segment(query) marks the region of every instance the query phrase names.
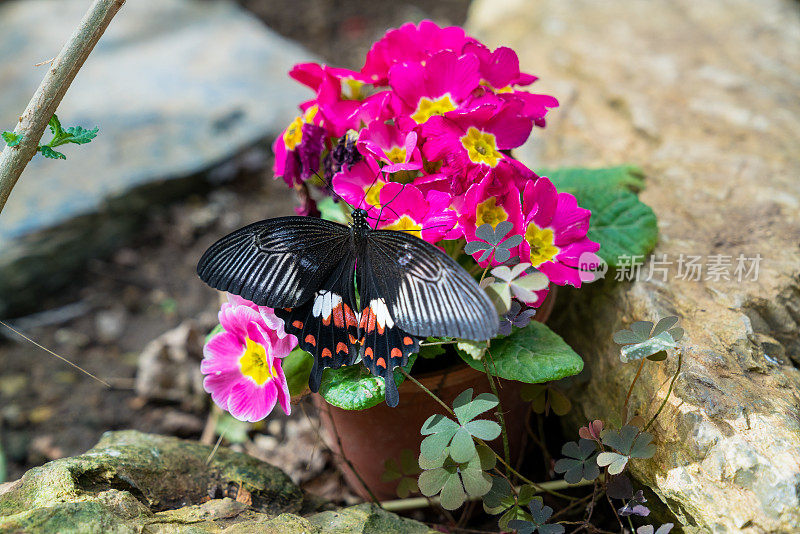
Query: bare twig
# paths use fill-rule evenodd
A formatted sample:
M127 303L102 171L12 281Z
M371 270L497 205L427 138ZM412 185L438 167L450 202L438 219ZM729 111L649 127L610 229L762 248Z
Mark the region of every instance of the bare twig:
M94 0L81 21L60 52L52 62L48 71L19 120L13 133L23 136L22 141L14 147L6 146L0 156L0 212L1 212L14 186L27 164L35 154L40 140L50 119L55 112L63 97L84 62L106 29L111 20L126 0Z

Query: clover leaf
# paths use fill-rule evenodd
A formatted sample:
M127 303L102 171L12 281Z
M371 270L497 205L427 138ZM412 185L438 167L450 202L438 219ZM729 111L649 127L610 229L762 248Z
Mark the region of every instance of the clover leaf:
M603 443L616 450L618 452L603 452L598 455L597 460L598 465L602 467L608 467L609 474L616 475L622 472L631 458L651 458L656 452L655 446L651 443L653 436L646 432L642 432L635 426L626 425L619 431L608 431L603 434Z
M385 470L381 477L382 482L389 482L400 479L396 490L397 495L401 498L406 498L412 493L419 491L416 478L421 472L418 462L413 453L410 449L402 449L400 459L400 464L393 458L386 460L384 465Z
M600 441L603 428L604 424L602 420L596 420L589 422L586 426L579 428L579 437L586 439L591 439L596 441Z
M543 500L539 497L532 499L528 506L533 521L517 520L513 520L509 522L508 526L516 530L520 534L532 534L537 531L541 534L562 534L565 530L565 526L558 524L547 524L547 520L552 516L553 512L552 508L543 504Z
M541 414L548 414L550 409L557 415L562 416L568 413L572 407L571 402L567 396L558 388L552 384L526 384L522 389L520 394L523 400L530 401L534 412Z
M573 441L565 443L562 448L562 453L566 458L559 459L555 464L554 469L556 473L563 473L565 481L571 484L576 484L583 480L592 481L598 477L600 472L597 463L597 442L586 439L580 439L578 443Z
M433 461L421 454L419 458L419 466L425 470L419 475L418 485L422 494L428 497L440 494L440 503L446 510L454 510L461 506L468 497L481 497L490 491L492 487L492 478L485 472L495 467L496 458L493 452L487 446L480 446L468 462L460 463L455 461L451 458L447 458L444 451Z
M670 532L674 525L673 523L665 523L656 530L655 531L653 525L648 525L642 526L637 529L637 534L667 534Z
M495 261L503 263L509 260L511 255L510 250L519 245L523 239L521 235L513 235L507 238L504 237L513 229L513 223L506 221L502 221L494 227L489 223L483 224L476 229L475 235L477 239L467 243L464 250L467 255L474 255L481 251L483 252L478 259L479 262L484 262L488 260L493 252Z
M501 430L499 425L493 421L482 419L474 420L478 415L498 405L498 398L491 394L483 393L472 399L473 389L469 388L460 394L453 402L454 411L458 422L440 414L434 414L425 421L420 434L428 436L422 441L420 449L423 456L430 460L437 459L446 448L452 460L458 463L468 462L474 458L476 451L473 438L489 441L497 438L500 434Z
M499 477L492 478L492 488L487 494L483 496L484 510L488 513L494 515L501 515L498 521L499 527L503 530L508 529L508 523L513 520L517 519L522 520L530 520L530 516L522 507L527 505L533 498L536 492L535 488L529 485L524 485L514 494L509 483L505 478Z
M539 300L535 292L547 288L549 281L544 274L537 271L529 273L525 272L532 266L528 263L520 263L512 268L505 266L500 266L492 269L491 283L484 285L495 301L495 305L503 314L510 309L512 296L523 303L530 304L535 304Z
M533 308L524 307L516 300L511 302L510 310L500 317L499 335L504 336L511 334L513 327L523 328L529 324L531 319L535 316L537 310Z
M645 517L649 515L650 511L644 504L646 500L641 489L622 507L618 511L619 515L624 517L625 516L635 515Z
M684 333L683 329L675 326L678 321L678 316L669 316L659 320L656 325L649 321L638 321L631 324L630 329L624 329L615 333L613 338L616 343L622 345L620 356L621 360L625 362L646 358L656 361L664 360L667 356L666 349L675 348L677 342L681 339Z

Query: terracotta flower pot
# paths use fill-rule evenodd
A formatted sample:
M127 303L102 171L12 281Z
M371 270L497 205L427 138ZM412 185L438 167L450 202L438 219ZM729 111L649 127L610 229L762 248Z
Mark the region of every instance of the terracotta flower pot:
M412 382L406 380L399 386L400 402L396 408L389 408L383 403L367 410L355 411L344 410L330 405L318 396L314 397L320 411L320 419L326 444L337 454L336 462L351 489L364 499L369 501L370 497L360 480L338 453L343 453L379 500L395 499L397 482L381 482L381 476L385 470L384 461L393 458L399 463L402 449L409 449L417 456L422 438L419 432L425 420L434 413L447 414L441 406ZM449 405L466 388L473 388L475 393L491 392L486 375L465 365L458 365L447 369L414 377ZM500 380L499 395L507 427L512 457L518 454L525 430L524 419L528 414L529 403L520 399L520 391L524 384L517 381ZM557 289L552 285L550 291L534 320L545 322L551 313ZM502 439L498 438L490 444L502 455Z

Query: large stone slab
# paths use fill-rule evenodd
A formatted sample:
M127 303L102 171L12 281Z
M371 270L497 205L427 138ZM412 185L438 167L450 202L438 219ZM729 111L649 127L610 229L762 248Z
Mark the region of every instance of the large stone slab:
M479 0L472 5L468 28L492 45L508 45L519 51L524 69L542 77L535 89L558 96L562 106L547 117L549 124L521 154L532 167L593 166L632 163L643 166L649 180L640 198L654 208L659 220L660 240L654 256L669 262L666 281L658 271L649 281L647 263L637 282L605 285L562 295L569 303L555 319L563 335L583 355L592 380L573 395L584 417L614 418L635 372L635 365L621 365L611 334L635 320L652 320L675 313L682 318L684 366L673 396L654 427L658 451L652 461L635 471L691 530L722 532L796 532L800 521L800 420L797 416L800 391L800 209L800 12L789 0L673 2L615 0L564 2L556 0L499 2ZM646 366L633 403L640 408L664 398L675 360ZM677 277L680 257L699 256L703 269L699 281ZM757 278L735 276L738 255L762 257ZM721 255L729 279L714 275L714 255Z
M57 111L64 126L100 127L100 134L89 146L65 145L66 161L35 157L23 173L0 218L0 317L33 296L20 290L52 291L69 280L84 260L115 247L136 228L136 216L150 205L186 194L197 187L196 182L176 179L190 177L226 160L250 146L276 136L296 114L303 89L285 75L295 63L311 59L310 53L273 33L231 1L141 0L126 3L82 68ZM0 7L0 130L12 129L48 67L34 65L55 56L89 5L84 0L28 0L3 3Z
M0 533L105 533L200 534L265 532L322 534L395 532L426 534L433 531L421 523L400 517L368 503L338 510L318 511L331 506L305 494L279 469L245 454L233 452L223 447L212 453L212 447L175 438L129 431L107 432L95 447L83 455L56 460L28 471L20 480L0 485Z

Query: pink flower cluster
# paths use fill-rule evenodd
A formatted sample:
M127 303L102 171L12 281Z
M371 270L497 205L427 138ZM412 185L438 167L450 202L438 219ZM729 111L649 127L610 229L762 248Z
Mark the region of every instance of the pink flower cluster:
M525 143L535 126L544 127L547 110L558 105L556 98L526 90L537 78L521 71L516 52L503 46L493 51L457 27L441 28L429 20L391 30L372 47L360 72L311 63L296 65L289 75L314 91L316 97L299 106L303 112L274 143L275 173L293 187L318 174L349 204L368 210L375 227L419 232L418 236L432 243L455 239L474 240L477 227L509 220L524 240L510 251L520 262L532 264L556 284L582 285L578 262L581 253L594 253L600 246L586 237L591 212L578 206L573 195L558 193L552 183L511 157L509 151ZM497 264L491 257L481 265Z
M283 320L275 316L271 308L260 306L235 295L229 295L228 302L223 304L218 315L222 331L213 335L204 346L204 358L201 364L201 371L205 376L204 387L217 405L228 411L236 418L243 421L256 422L269 415L277 403L287 415L291 413L289 389L281 365L281 359L288 355L298 344L295 336L285 334Z

